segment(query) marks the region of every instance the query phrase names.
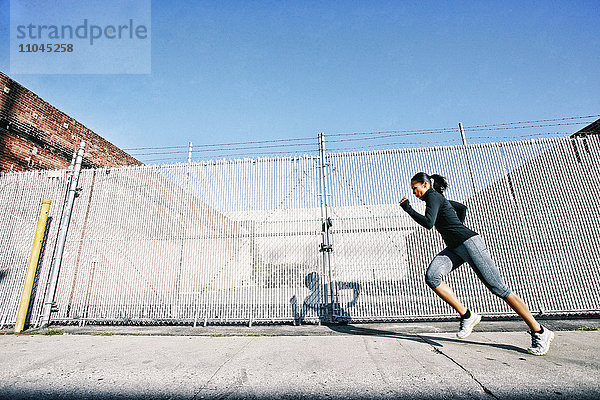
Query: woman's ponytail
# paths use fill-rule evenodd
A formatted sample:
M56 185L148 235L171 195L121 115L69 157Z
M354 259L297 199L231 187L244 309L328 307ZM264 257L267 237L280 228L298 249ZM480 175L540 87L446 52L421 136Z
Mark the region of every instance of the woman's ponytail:
M442 193L447 189L448 185L446 180L443 176L436 174L434 174L429 176L430 180L432 186L437 192Z

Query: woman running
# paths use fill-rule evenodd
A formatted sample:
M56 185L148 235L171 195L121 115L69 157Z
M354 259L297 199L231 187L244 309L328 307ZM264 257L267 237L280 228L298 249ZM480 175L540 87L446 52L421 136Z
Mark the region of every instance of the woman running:
M442 237L447 247L432 260L426 271L426 283L440 297L460 314L460 326L456 336L460 339L465 339L471 334L473 329L481 320L481 316L465 307L452 290L442 279L449 273L467 261L479 278L493 294L503 299L529 326L533 344L527 351L535 355L543 355L547 353L554 336L553 332L538 323L523 300L506 286L481 237L475 232L463 225L466 214L466 205L453 201L448 201L442 194L448 186L445 178L439 175L429 175L420 171L411 180L411 189L416 197L426 202L425 216L417 213L410 205L406 197L401 200L400 205L416 222L428 229L435 227Z

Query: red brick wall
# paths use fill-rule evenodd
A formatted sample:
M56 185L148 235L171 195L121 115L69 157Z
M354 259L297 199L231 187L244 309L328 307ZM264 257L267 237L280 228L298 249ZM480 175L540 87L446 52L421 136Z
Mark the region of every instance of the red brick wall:
M32 92L0 72L0 171L19 171L37 169L61 169L69 166L74 151L78 149L81 139L86 142L83 167L110 167L130 165L141 165L142 163L98 135L80 123L48 103Z

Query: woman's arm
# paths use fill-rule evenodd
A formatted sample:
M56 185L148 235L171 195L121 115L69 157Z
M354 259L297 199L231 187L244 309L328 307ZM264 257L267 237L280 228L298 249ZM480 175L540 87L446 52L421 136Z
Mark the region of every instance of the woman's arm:
M461 223L464 223L466 217L466 213L467 207L461 203L455 201L449 200L449 202L454 209Z
M400 204L403 209L418 223L427 229L432 229L436 221L438 212L440 207L440 203L438 199L432 198L428 199L424 216L415 211L410 205L407 199L403 198Z

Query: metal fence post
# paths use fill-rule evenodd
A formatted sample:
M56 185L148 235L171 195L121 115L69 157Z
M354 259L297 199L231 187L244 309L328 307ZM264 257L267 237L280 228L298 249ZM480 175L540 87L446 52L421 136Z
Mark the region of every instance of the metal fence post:
M328 206L325 167L325 157L324 132L318 134L319 144L320 168L321 206L322 228L322 242L319 250L323 253L323 271L327 278L327 282L324 283L325 291L326 320L331 321L333 312L333 290L331 264L331 253L333 250L331 243L329 230L331 226L331 221L328 214Z
M181 241L179 255L179 261L176 278L173 302L171 305L171 317L175 319L179 319L181 290L181 278L184 260L185 246L187 239L188 224L190 223L190 215L191 203L182 212ZM191 196L190 179L192 147L192 142L189 142L188 160L185 169L185 175L184 182L185 194Z
M54 300L62 258L74 202L76 196L78 183L85 146L85 141L81 141L77 155L70 183L65 206L61 218L61 222L58 233L56 247L50 271L50 276L46 287L45 298L42 314L42 318L41 327L49 326L51 314L53 310Z

